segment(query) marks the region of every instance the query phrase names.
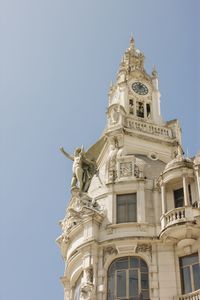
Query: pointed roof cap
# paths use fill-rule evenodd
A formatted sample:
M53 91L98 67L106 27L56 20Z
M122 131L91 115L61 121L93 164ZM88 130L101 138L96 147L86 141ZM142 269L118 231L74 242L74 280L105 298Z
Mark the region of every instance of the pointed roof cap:
M131 36L130 41L130 45L128 49L126 50L124 56L123 54L122 60L120 66L120 70L118 71L125 70L129 73L132 71L137 70L145 71L144 70L144 60L145 58L143 54L140 50L135 47L135 41L132 35Z

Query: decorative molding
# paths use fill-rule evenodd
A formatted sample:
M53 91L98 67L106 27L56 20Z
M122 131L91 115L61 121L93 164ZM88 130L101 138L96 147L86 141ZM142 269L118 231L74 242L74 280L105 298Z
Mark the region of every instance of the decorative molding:
M136 249L136 253L143 253L147 255L150 259L152 262L152 248L151 244L138 244Z
M114 245L110 245L110 246L105 247L103 251L103 255L104 265L106 261L109 256L113 255L117 255L118 253L118 252L115 246Z
M135 253L136 252L137 244L125 245L127 244L120 244L122 245L117 245L116 247L118 251L119 254L127 254L125 253L129 254L131 251L131 253Z
M128 177L133 175L133 166L131 162L126 162L118 164L120 165L120 178L123 177Z
M105 213L104 209L93 199L89 197L87 193L82 193L76 192L78 193L73 193L73 195L68 208L67 213L64 219L60 221L60 225L62 229L62 234L57 240L57 241L60 245L67 244L69 241L69 234L71 230L83 223L84 220L93 215L95 215L95 221L100 222L102 222L103 216L104 218Z

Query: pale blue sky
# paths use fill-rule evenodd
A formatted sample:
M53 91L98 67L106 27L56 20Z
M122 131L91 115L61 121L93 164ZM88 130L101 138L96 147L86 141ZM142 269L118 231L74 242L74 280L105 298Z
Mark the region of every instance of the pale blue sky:
M59 277L63 274L64 266L55 240L60 233L58 222L64 215L66 205L69 197L71 170L71 164L57 149L62 145L71 153L76 146L83 145L87 148L97 140L105 126L105 113L107 105L107 93L110 81L114 79L122 54L128 46L131 33L133 33L137 47L143 51L146 57L146 69L150 72L153 65L157 66L160 79L161 101L162 114L166 120L178 118L182 124L184 149L188 149L190 155L194 155L200 148L200 131L199 112L200 90L199 86L200 74L200 36L199 29L200 9L198 0L145 0L120 1L116 0L82 0L77 1L61 0L0 0L0 35L1 39L0 56L0 91L1 107L0 112L1 144L0 148L1 166L0 170L1 192L1 237L0 300L53 300L63 299L63 288L59 282Z

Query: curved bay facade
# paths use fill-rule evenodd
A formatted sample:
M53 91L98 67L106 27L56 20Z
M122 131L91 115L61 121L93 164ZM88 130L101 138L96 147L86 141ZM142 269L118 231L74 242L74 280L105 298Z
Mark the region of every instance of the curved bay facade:
M178 120L164 121L160 111L160 96L157 73L154 68L151 75L147 74L144 67L144 56L135 46L135 42L132 38L120 64L115 83L109 88L106 130L101 137L87 152L79 147L73 159L73 183L71 191L71 197L64 219L60 222L62 233L57 240L65 263L64 275L61 279L64 287L64 300L81 300L85 299L104 300L133 300L140 299L163 300L200 299L200 191L200 153L192 158L184 157L181 141L181 130ZM81 190L82 180L86 190Z

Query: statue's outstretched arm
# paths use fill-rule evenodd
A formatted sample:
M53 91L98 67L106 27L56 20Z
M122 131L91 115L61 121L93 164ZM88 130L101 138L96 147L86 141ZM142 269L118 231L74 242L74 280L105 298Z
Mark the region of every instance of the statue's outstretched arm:
M74 157L65 151L63 147L61 147L60 150L66 157L73 161L74 159Z

